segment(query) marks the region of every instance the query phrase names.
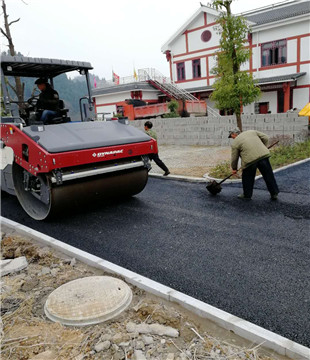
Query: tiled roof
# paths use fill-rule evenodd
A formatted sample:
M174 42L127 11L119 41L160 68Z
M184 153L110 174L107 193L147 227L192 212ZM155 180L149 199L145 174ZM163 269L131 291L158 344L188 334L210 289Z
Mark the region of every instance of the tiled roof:
M261 84L268 83L286 81L294 81L299 78L307 74L305 73L307 72L302 72L300 73L295 73L286 75L282 75L271 77L258 79L257 78L259 86Z
M271 77L256 79L259 86L267 83L276 83L281 82L294 81L303 76L306 75L306 72L303 72L299 73L295 73L286 75L282 75ZM199 86L201 87L192 88L188 88L186 89L187 91L192 93L197 92L212 91L214 87L210 86Z
M97 88L92 90L92 94L96 96L97 95L102 95L116 93L127 91L148 90L154 90L154 87L152 86L147 82L134 82L132 83L116 85L109 87Z
M265 10L258 12L246 15L244 15L246 19L258 25L269 23L281 20L286 19L305 14L310 13L310 1L305 1L303 2L295 2L291 4L284 6L275 6L271 9Z

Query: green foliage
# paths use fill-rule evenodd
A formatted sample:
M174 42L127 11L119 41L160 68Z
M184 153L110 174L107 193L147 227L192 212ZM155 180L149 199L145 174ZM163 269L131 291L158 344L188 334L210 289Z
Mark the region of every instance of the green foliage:
M180 115L178 113L174 112L169 112L171 113L167 113L162 116L164 118L173 118L180 117Z
M221 179L226 177L231 174L232 170L231 169L229 160L218 164L210 170L209 174L208 174L209 176L217 179Z
M248 61L250 57L250 50L245 47L245 40L250 30L246 21L243 17L237 16L232 16L230 8L231 0L213 0L213 6L218 10L225 8L226 12L223 11L218 19L218 31L221 36L220 43L220 48L217 59L217 65L212 69L212 73L216 75L216 80L213 85L214 91L211 97L217 108L222 110L231 109L235 112L238 121L240 118L238 125L242 130L240 114L241 112L241 107L249 104L258 99L260 92L260 88L256 87L252 75L244 71L240 70L242 65Z
M288 146L282 145L277 147L272 151L272 155L270 159L271 165L276 168L289 164L305 159L310 157L310 140L308 139L307 141L293 144Z
M168 109L171 111L168 113L163 115L162 117L165 118L173 118L178 117L180 116L177 111L177 110L179 106L178 102L175 100L171 100L168 104Z
M308 141L292 144L294 145L281 145L271 149L271 153L270 162L273 168L274 169L290 164L294 163L301 160L306 159L310 157L310 139L306 140ZM218 164L210 170L209 175L210 176L218 179L222 179L232 173L231 172L230 161L226 161Z
M168 103L168 107L171 113L177 113L177 110L179 106L178 102L176 100L172 100Z

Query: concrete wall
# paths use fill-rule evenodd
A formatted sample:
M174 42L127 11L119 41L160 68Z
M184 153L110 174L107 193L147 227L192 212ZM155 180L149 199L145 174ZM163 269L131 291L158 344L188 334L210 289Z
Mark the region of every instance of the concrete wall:
M213 117L196 117L182 118L160 119L162 118L150 119L153 123L153 129L157 132L159 144L176 145L188 145L223 146L230 145L231 141L228 137L228 131L236 127L236 121L235 116L223 116L219 118ZM308 135L308 117L298 117L298 113L287 113L284 114L248 115L243 115L242 120L243 126L243 130L248 130L253 129L264 132L270 137L284 136L295 141L303 141ZM146 120L136 120L129 123L131 125L144 130L144 124Z

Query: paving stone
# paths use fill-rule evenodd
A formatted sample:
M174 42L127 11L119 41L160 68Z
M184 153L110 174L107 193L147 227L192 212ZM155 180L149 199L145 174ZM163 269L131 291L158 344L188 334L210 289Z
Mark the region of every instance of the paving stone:
M16 258L14 259L0 260L0 264L1 274L2 276L23 270L24 269L29 265L25 256L21 256L23 257Z

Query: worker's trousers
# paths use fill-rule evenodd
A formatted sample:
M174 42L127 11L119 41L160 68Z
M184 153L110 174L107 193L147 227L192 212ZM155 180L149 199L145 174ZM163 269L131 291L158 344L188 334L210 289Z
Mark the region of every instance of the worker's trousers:
M159 157L158 154L149 154L149 156L150 160L154 160L154 161L165 173L169 172L168 168L167 167Z
M56 111L48 110L44 110L42 113L40 120L41 121L45 124L47 123L57 116L57 112Z
M266 184L268 190L271 196L278 194L279 190L274 176L272 168L268 158L265 158L247 167L243 170L242 175L243 193L246 198L250 198L252 197L255 178L257 168L260 171Z

